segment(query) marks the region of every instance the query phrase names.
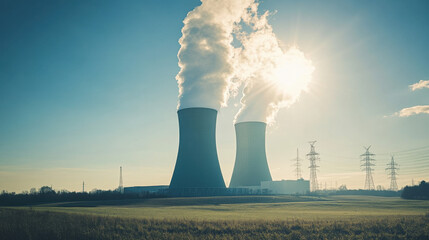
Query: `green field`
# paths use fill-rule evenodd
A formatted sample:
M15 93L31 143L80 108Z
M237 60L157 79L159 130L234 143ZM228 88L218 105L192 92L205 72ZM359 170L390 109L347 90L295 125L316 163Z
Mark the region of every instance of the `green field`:
M182 219L205 220L278 220L301 219L305 220L330 219L339 219L363 217L406 216L423 215L429 212L429 201L409 200L393 197L355 196L309 197L279 196L243 196L239 197L213 197L191 198L172 198L137 200L127 200L49 204L32 207L33 209L72 213L94 214L106 216L112 216L136 218L161 219Z
M396 197L350 196L316 197L273 196L244 196L238 197L176 198L167 198L157 199L59 203L33 206L0 208L0 239L109 239L260 239L405 239L429 240L429 201L404 200Z

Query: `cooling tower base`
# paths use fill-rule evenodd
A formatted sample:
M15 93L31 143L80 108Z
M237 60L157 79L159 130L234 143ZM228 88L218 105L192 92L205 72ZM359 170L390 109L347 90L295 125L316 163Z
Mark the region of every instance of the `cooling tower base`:
M265 195L269 192L258 190L254 190L247 188L176 188L172 189L170 188L163 192L168 196L173 197L197 197L220 196L232 196L253 195Z

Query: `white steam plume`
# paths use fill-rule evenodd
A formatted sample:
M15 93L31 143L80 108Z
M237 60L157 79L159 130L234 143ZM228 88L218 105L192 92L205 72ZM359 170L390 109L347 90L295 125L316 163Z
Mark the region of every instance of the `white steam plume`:
M225 106L228 100L233 72L232 57L233 59L234 49L231 44L233 40L232 33L234 28L234 24L240 21L242 16L253 1L254 0L201 0L202 4L190 12L188 14L184 20L184 26L182 29L182 36L179 41L181 47L178 53L180 71L176 77L179 87L179 98L178 109L194 107L204 107L218 110L221 106Z
M243 18L243 22L250 31L244 31L242 27L236 28L235 33L242 46L236 53L236 60L235 64L236 78L244 85L243 96L241 100L242 106L235 118L235 122L256 121L264 122L271 124L274 122L276 115L280 108L289 106L297 100L302 90L306 90L311 78L314 68L310 60L308 60L300 50L294 47L285 52L279 47L279 42L267 20L268 12L260 16L257 13L258 4L254 3Z

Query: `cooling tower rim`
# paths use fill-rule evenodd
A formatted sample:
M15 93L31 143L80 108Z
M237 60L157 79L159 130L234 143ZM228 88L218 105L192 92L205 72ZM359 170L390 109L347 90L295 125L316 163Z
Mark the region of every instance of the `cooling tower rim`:
M195 109L207 110L211 110L216 112L216 113L219 111L213 108L201 107L189 107L187 108L182 108L177 110L177 114L178 113L181 111L192 109L193 109L197 110Z
M238 122L233 125L235 126L243 124L253 124L251 123L256 124L262 124L266 126L267 124L267 123L260 121L241 121L243 122Z

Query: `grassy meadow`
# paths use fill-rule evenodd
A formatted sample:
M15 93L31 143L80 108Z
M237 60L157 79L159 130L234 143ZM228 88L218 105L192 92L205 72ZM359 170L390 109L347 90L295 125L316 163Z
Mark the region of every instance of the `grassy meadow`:
M429 201L404 200L396 197L348 196L321 197L270 196L242 196L238 197L167 198L159 199L102 201L96 202L76 202L39 205L35 206L0 208L0 233L1 239L429 239Z
M104 216L108 216L153 219L177 219L200 220L287 220L292 219L311 220L340 219L362 217L407 216L423 215L429 211L429 201L417 200L406 200L394 197L350 196L317 197L305 196L239 196L237 197L211 197L189 198L171 198L136 200L122 200L49 204L34 206L33 209L72 213L94 214Z

